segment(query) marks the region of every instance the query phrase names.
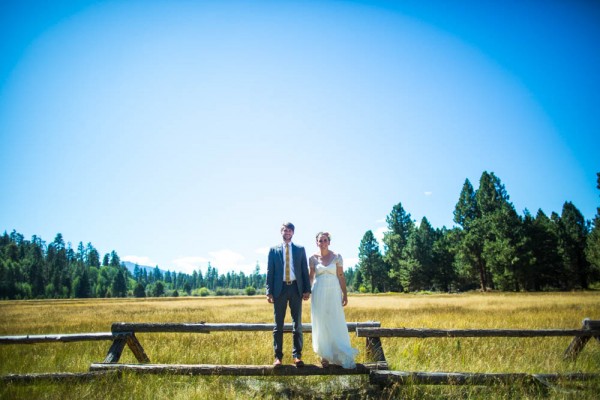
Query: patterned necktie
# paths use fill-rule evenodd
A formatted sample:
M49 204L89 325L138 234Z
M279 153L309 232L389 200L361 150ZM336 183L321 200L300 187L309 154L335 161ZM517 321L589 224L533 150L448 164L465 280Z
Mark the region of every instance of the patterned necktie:
M286 283L290 283L290 259L289 244L286 244L285 264L285 279Z

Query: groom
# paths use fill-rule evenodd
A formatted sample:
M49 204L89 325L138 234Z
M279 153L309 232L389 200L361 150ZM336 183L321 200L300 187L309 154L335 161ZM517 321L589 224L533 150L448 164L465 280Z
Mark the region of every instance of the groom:
M296 367L303 367L305 363L301 360L303 343L302 322L302 300L310 299L310 284L308 273L307 259L304 247L295 245L291 242L295 227L291 222L285 222L281 228L283 243L270 249L268 257L268 265L266 287L267 300L274 305L274 311L275 327L273 331L273 341L275 357L274 366L281 366L283 356L283 334L284 320L288 303L291 312L293 333L293 346L292 353Z

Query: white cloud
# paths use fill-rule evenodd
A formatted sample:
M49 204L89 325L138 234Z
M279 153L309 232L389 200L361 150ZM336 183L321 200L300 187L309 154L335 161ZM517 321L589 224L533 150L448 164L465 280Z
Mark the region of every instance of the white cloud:
M126 261L141 266L146 266L153 267L157 265L153 260L146 256L141 256L129 255L121 258L122 261Z
M358 258L352 257L343 257L344 265L344 269L347 269L351 267L355 267L357 263L358 265L359 260Z
M238 269L238 266L244 258L242 255L231 250L227 249L210 252L209 253L211 257L210 261L212 266L217 268L221 270L233 271Z
M219 275L229 272L243 272L247 275L254 273L256 266L256 262L244 262L245 257L240 254L228 249L223 249L217 251L209 252L209 257L199 256L190 256L177 258L170 263L175 271L191 274L195 271L201 270L203 274L206 273L209 261L213 268L218 270Z
M430 196L434 193L430 191L429 191L425 191L424 194L426 196Z
M386 227L378 227L373 233L375 237L379 243L381 245L383 242L384 233L388 231L388 228Z
M174 270L178 272L182 272L188 274L192 274L194 270L198 271L201 267L205 267L203 269L205 272L209 260L205 257L197 256L190 256L186 257L181 257L176 259L171 262Z
M257 249L256 248L255 253L265 256L268 256L270 249L269 247L262 247Z

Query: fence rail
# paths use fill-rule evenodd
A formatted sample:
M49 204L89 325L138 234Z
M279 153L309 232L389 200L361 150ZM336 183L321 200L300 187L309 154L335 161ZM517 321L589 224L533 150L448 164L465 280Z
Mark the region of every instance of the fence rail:
M118 322L112 324L111 331L115 333L133 332L138 333L174 332L207 333L221 331L272 331L276 325L269 323L218 323L214 324L202 322L196 323L136 323ZM370 322L351 322L347 323L348 332L354 332L359 328L373 328L380 327L380 322L368 321ZM312 323L301 324L303 332L308 333L312 333ZM284 325L284 332L289 333L293 328L291 322Z
M553 329L535 330L513 329L470 329L452 330L430 329L398 328L357 328L357 336L362 337L391 337L414 338L429 338L452 337L558 337L562 336L575 337L587 337L600 336L600 329L589 330L579 329Z
M290 365L284 365L276 367L269 365L221 365L199 364L126 364L104 363L95 363L90 365L90 371L110 371L112 370L154 374L168 373L175 375L219 375L242 376L288 376L293 375L297 376L320 375L367 375L373 370L387 370L387 363L373 363L357 364L355 369L346 369L336 366L331 366L327 368L308 364L301 368Z
M413 372L393 371L371 371L370 376L370 383L382 386L386 386L394 384L415 384L438 385L482 385L511 384L520 382L547 385L551 382L563 381L587 381L600 379L600 374L590 373L535 374L519 373L465 373L455 372L451 373L443 372Z
M95 333L86 333L64 334L31 335L9 336L0 336L0 344L27 344L51 342L68 342L91 341L114 340L115 337L112 332L99 332Z

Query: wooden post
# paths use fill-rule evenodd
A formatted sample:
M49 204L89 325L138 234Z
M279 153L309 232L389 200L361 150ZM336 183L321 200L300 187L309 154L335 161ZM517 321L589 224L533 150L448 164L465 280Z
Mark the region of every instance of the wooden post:
M141 344L133 332L129 335L127 335L127 344L135 356L138 361L144 363L149 363L150 361L143 348Z
M104 363L117 363L121 356L123 350L128 340L127 335L120 334L122 335L115 335L115 338L105 358Z
M381 339L378 337L366 337L366 345L367 359L371 361L378 362L386 362L384 352L382 346Z
M592 336L576 336L571 342L566 350L562 359L574 361L578 356ZM593 321L587 318L582 321L582 330L596 330L600 329L600 320L595 320ZM596 340L600 341L600 335L596 335L598 336L593 336Z
M380 362L387 363L382 346L380 337L366 337L366 348L367 360L376 362ZM357 336L360 329L365 328L370 328L375 329L381 326L379 322L376 322L376 326L370 325L372 326L356 325L355 332Z

